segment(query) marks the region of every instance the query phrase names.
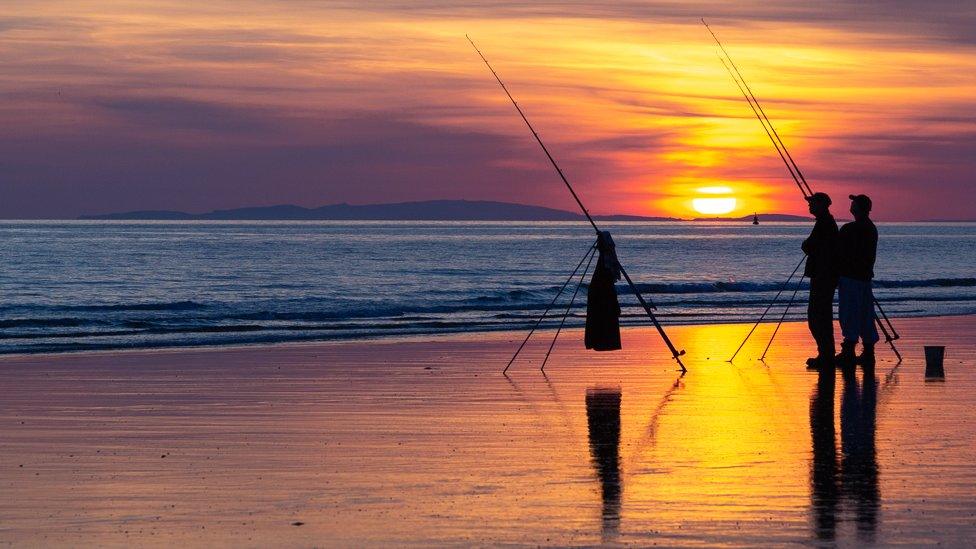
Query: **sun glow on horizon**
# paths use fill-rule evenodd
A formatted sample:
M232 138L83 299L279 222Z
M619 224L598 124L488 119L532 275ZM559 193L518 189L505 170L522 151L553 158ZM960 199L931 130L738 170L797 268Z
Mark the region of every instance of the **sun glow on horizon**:
M733 197L709 197L707 198L694 198L692 201L692 206L697 212L709 215L726 214L734 210L737 204L737 199Z
M697 193L707 195L703 197L696 197L691 200L692 208L697 212L702 214L711 215L727 214L733 211L736 207L738 202L736 197L732 196L721 196L724 195L729 195L733 192L732 188L725 186L708 186L695 189ZM720 195L718 196L707 196L709 195Z

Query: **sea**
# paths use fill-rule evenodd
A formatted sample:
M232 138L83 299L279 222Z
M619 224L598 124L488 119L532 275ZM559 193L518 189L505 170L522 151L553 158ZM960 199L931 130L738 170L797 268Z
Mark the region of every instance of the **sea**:
M596 240L590 226L576 222L473 222L1 221L0 226L0 354L343 340L530 328L555 299L541 327L580 326L584 320L588 276L581 277L582 268L556 299L560 289ZM783 284L802 257L800 246L813 221L793 223L685 222L622 222L601 224L613 234L620 260L642 293L654 304L661 324L756 322L779 290L783 290L765 320L797 320L805 317L806 285ZM874 293L896 326L898 317L976 314L976 223L878 223L880 236ZM618 284L625 326L650 323L626 283Z

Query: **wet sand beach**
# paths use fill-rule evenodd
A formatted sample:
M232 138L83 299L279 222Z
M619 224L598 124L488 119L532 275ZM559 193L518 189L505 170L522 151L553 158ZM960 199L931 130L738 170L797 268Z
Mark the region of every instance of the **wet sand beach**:
M598 545L733 545L976 544L976 336L976 316L894 319L904 338L897 343L906 360L899 366L882 345L874 375L808 372L803 365L813 348L805 323L784 324L764 363L757 360L774 326L764 324L732 365L725 362L750 327L744 324L672 327L668 333L687 353L688 374L681 376L651 327L623 330L623 352L585 352L580 330L565 331L543 377L537 369L552 332L543 333L505 378L500 372L524 333L514 332L348 343L11 357L0 359L0 542L17 546L125 546ZM947 345L945 380L925 381L922 344Z

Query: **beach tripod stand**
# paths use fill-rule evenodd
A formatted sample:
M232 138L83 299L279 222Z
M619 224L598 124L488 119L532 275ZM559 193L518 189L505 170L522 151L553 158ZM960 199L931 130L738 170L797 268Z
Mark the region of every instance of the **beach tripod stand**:
M877 314L874 315L874 319L887 344L889 344L892 350L898 359L898 363L902 362L902 357L893 342L901 338L894 327L877 298L873 298L873 304ZM777 301L782 293L788 286L807 258L806 253L802 258L750 330L731 357L727 362L732 363L738 354ZM804 277L802 272L795 285L794 290L760 358L764 362L765 357L783 322L789 310L792 306L799 291Z
M506 95L542 150L598 237L598 243L602 232L577 194L554 158L504 83L488 61L472 40L466 35L467 39L491 73ZM656 307L651 300L644 297L631 278L624 267L618 263L620 274L634 293L637 300L648 316L682 372L687 371L680 358L686 353L674 345L657 318L653 311ZM591 260L595 250L595 245L587 252ZM574 295L574 300L582 281L582 277ZM503 375L511 365L511 361L503 371ZM566 284L572 279L572 274ZM569 312L567 308L567 317Z

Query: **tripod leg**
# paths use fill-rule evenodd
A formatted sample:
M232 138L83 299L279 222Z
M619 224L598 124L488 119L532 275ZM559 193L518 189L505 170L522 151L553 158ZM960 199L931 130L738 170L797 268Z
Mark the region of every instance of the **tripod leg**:
M557 340L574 303L580 289L580 288L584 281L595 254L591 254L590 259L587 263L582 273L582 274L563 316L540 368L540 369L544 374L544 369Z
M779 290L758 319L732 356L727 362L731 363L740 351L770 310L785 289L786 289L800 267L803 263L807 256L804 254L797 266L782 285Z
M765 357L783 322L789 310L794 302L804 278L802 274L796 285L793 293L783 312L783 313L775 328L773 333L760 359L762 361L764 361Z
M570 282L575 276L582 264L595 253L596 247L595 242L587 251L583 257L559 290L556 295L532 327L527 335L516 351L511 359L502 372L504 375L516 359L525 346L529 339L533 334L561 295Z
M894 344L894 339L880 319L875 315L875 320L878 326L885 338L885 342L889 344L892 350L898 359L898 363L902 363L902 357L897 349Z
M875 306L886 324L892 335L892 339L895 340L900 339L900 336L895 329L889 318L882 307L880 303L877 299L873 297L873 301Z
M632 290L641 305L671 352L683 373L687 371L680 358L686 352L683 350L679 351L674 345L653 313L652 308L644 298L621 264L620 269L621 273Z

